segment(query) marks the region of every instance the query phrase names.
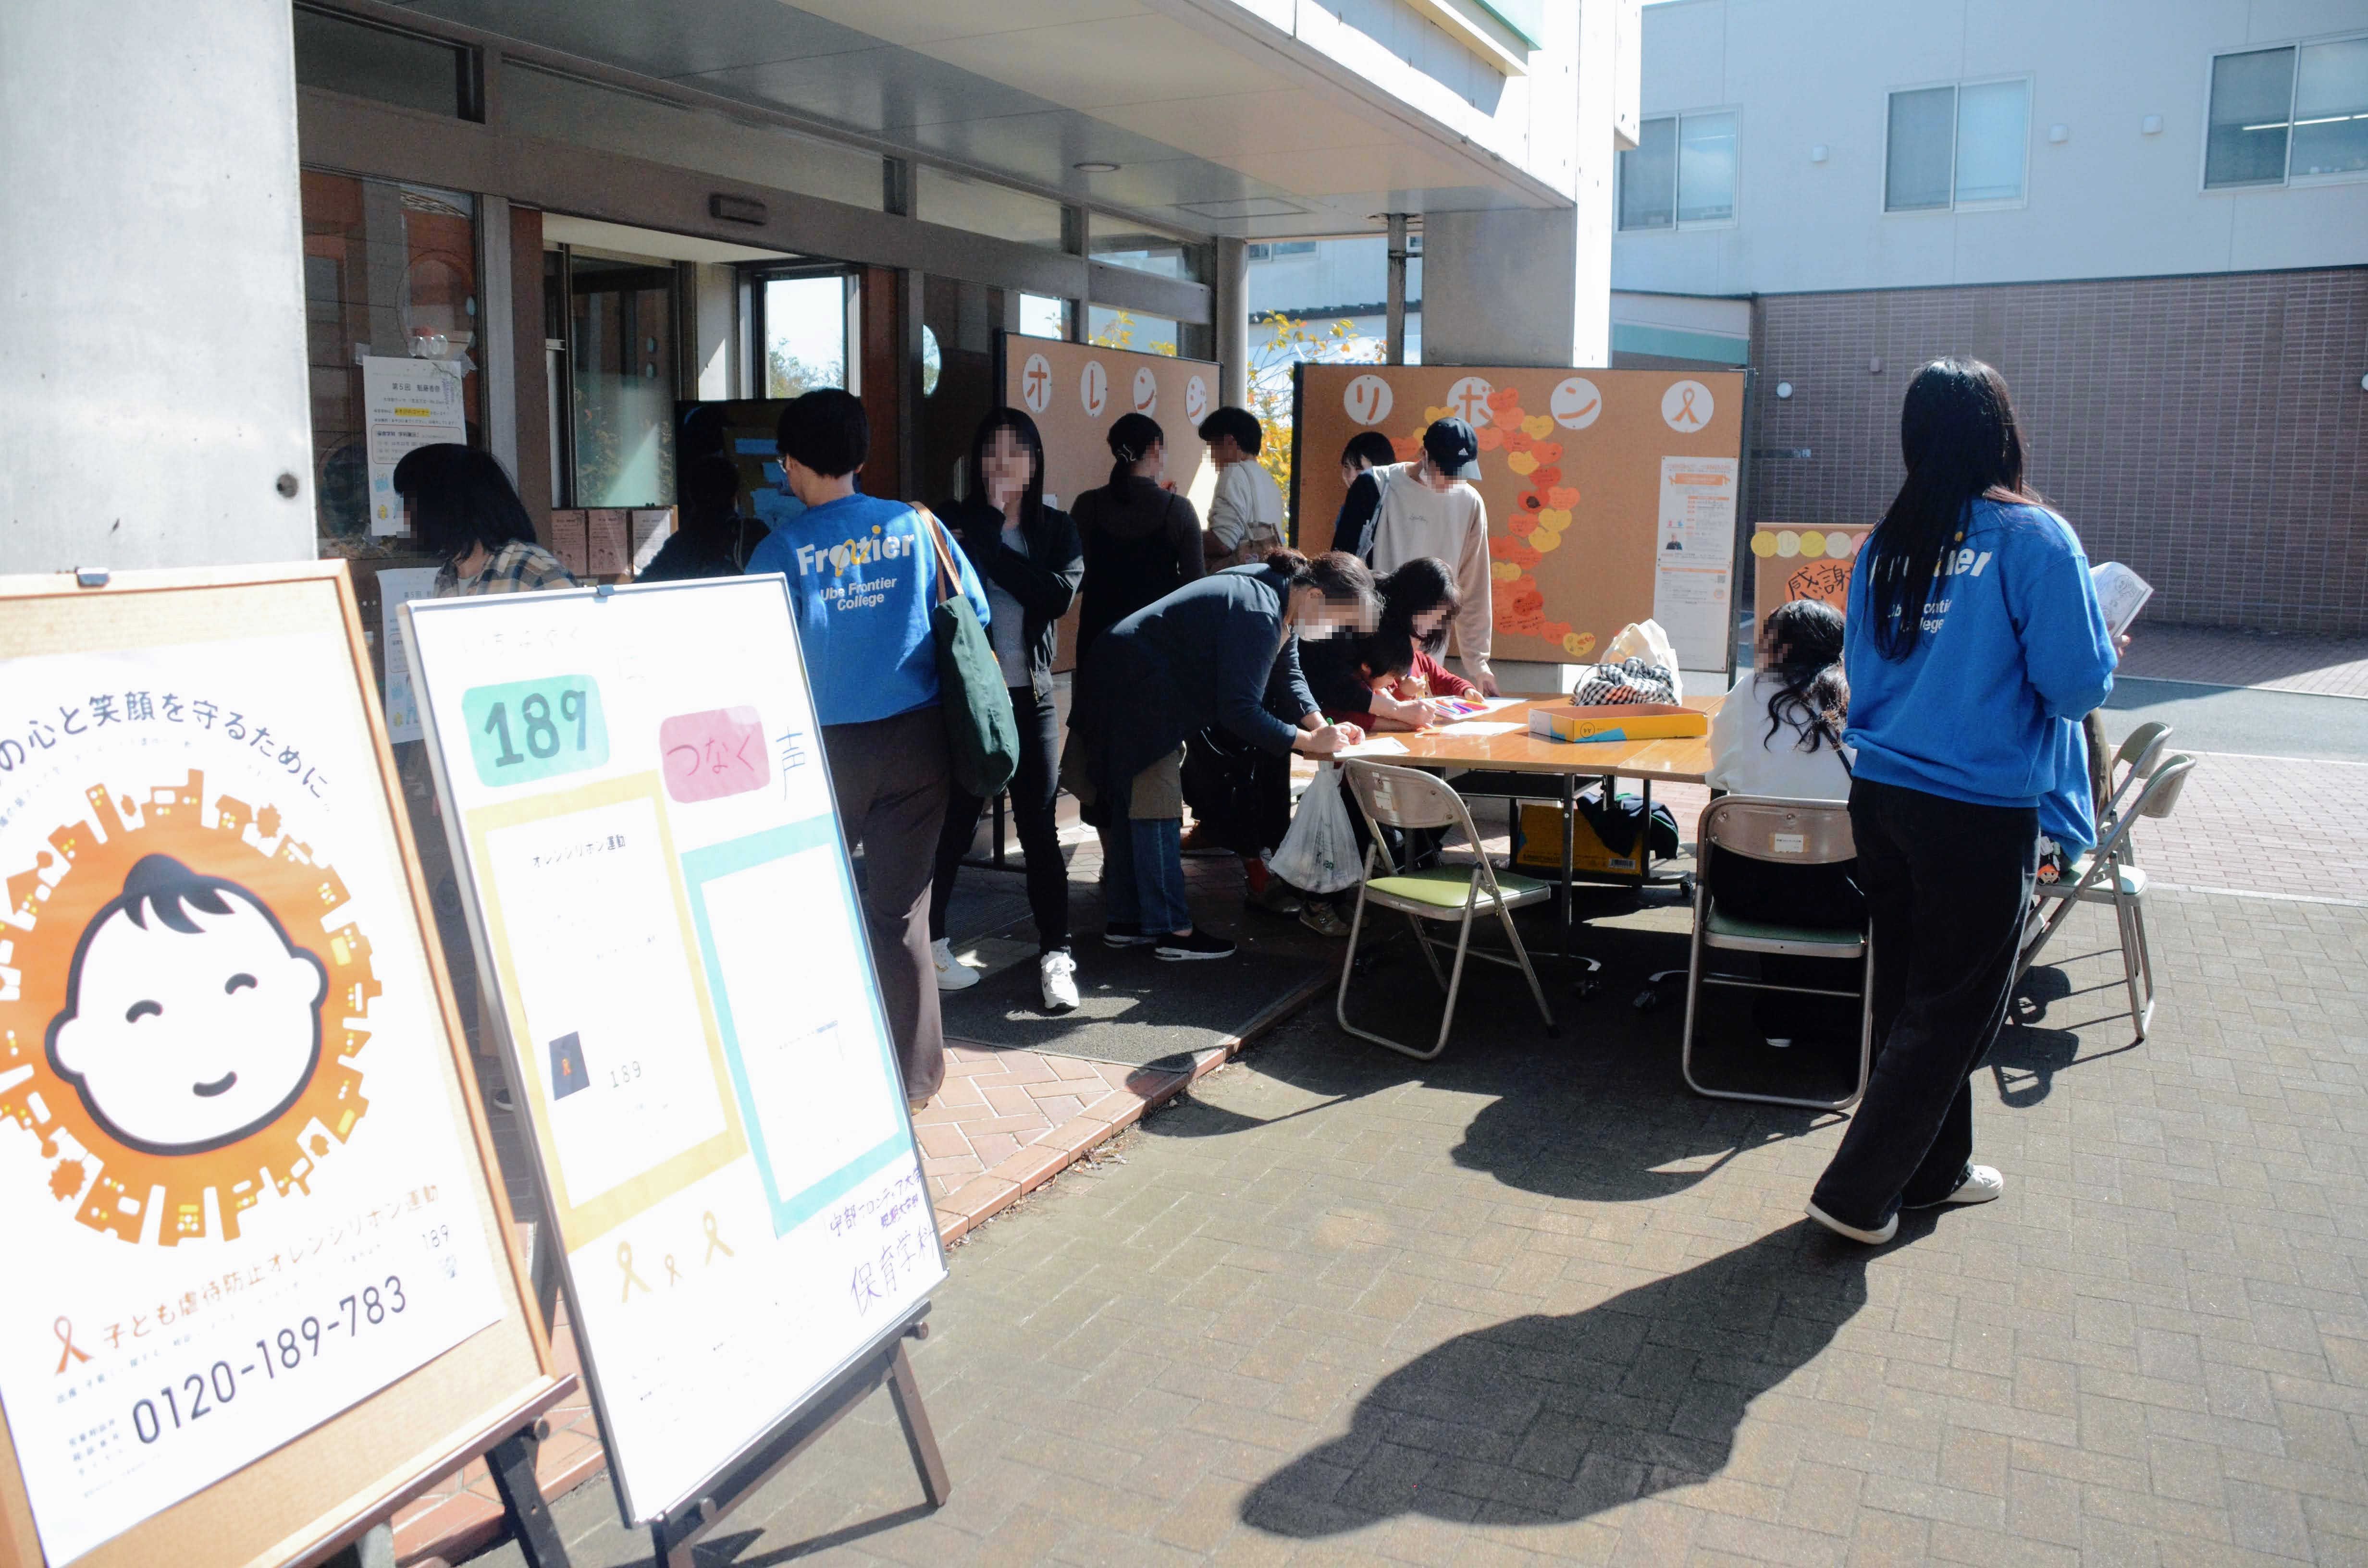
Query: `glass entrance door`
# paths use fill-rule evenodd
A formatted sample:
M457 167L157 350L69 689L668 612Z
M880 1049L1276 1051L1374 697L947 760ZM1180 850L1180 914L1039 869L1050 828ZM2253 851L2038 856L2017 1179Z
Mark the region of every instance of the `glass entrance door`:
M671 506L675 499L674 405L678 381L675 268L573 254L566 258L569 283L568 363L573 409L573 505L584 507L642 507Z

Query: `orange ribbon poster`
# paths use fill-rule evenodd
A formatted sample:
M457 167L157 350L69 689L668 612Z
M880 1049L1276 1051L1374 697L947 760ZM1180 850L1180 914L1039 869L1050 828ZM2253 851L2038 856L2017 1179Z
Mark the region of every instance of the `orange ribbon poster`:
M0 1245L12 1283L0 1296L0 1396L48 1560L65 1562L340 1414L495 1321L502 1310L467 1148L439 1056L447 1048L369 733L345 640L327 631L0 660Z

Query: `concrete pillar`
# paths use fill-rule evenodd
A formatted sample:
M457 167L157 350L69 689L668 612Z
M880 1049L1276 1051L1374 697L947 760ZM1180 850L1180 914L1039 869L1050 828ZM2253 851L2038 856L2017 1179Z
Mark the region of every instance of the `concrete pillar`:
M686 395L703 401L726 401L735 394L732 348L740 335L736 307L738 292L734 270L727 264L695 264L694 333L687 343Z
M0 572L222 564L312 557L315 551L290 10L285 0L10 0L0 7Z
M1247 296L1247 243L1239 238L1221 237L1215 241L1213 290L1215 357L1222 367L1220 402L1247 407L1251 335Z

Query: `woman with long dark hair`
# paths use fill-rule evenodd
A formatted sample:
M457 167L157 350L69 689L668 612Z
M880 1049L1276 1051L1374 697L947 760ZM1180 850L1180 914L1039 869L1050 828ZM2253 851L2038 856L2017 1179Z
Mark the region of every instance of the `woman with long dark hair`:
M1847 801L1850 791L1850 762L1842 744L1850 699L1844 667L1845 618L1828 604L1809 598L1782 604L1765 619L1757 643L1756 669L1740 678L1711 722L1713 765L1704 778L1714 791L1788 800ZM1736 856L1722 857L1713 877L1719 908L1742 919L1782 925L1856 927L1866 912L1853 861L1807 866ZM1794 993L1761 990L1753 996L1760 1033L1771 1048L1784 1049L1823 1011L1823 1004ZM1761 959L1761 977L1772 984L1836 989L1837 960L1768 955Z
M1850 703L1846 740L1855 753L1849 808L1873 926L1876 1060L1868 1090L1808 1205L1809 1216L1842 1235L1874 1245L1896 1234L1899 1209L1987 1201L2004 1190L1999 1172L1974 1163L1970 1081L2003 1021L2035 869L2039 803L2070 767L2071 726L2109 695L2116 658L2078 537L2025 483L2023 444L2003 378L1978 360L1945 358L1922 367L1907 392L1900 431L1907 478L1853 567L1845 658Z
M1201 522L1190 501L1161 483L1166 458L1163 428L1147 415L1130 412L1112 423L1106 438L1114 460L1108 484L1076 498L1075 516L1085 563L1076 652L1080 669L1096 639L1109 627L1205 574Z
M574 587L577 582L555 555L537 542L532 521L505 471L490 454L458 444L435 444L416 449L398 460L391 483L406 504L414 531L426 551L445 562L433 584L435 597L467 597Z
M1372 574L1361 561L1339 551L1309 558L1281 550L1261 565L1230 568L1188 585L1114 625L1097 642L1079 674L1064 778L1103 835L1107 946L1152 947L1162 960L1188 960L1230 957L1234 944L1198 929L1184 901L1180 835L1183 744L1188 738L1216 726L1264 754L1329 756L1362 733L1326 722L1299 669L1299 643L1368 632L1376 619Z
M1020 754L1009 791L1023 855L1029 903L1038 934L1040 982L1045 1010L1064 1013L1079 1005L1070 943L1066 873L1055 828L1059 735L1052 667L1057 624L1076 596L1084 567L1077 530L1066 514L1043 503L1044 462L1041 435L1026 412L1005 406L989 412L976 428L971 449L969 493L941 511L985 585L991 608L988 631L1019 724ZM948 938L948 915L960 861L973 841L985 801L953 788L937 852L930 915L933 960L941 992L975 985L980 972L954 960Z

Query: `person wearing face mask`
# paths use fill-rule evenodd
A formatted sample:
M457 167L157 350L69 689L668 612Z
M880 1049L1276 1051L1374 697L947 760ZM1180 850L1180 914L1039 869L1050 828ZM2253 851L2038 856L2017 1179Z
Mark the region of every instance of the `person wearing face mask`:
M987 631L1019 724L1020 753L1008 794L1025 860L1025 884L1040 945L1040 981L1045 1010L1060 1014L1078 1006L1069 929L1066 875L1055 825L1059 732L1052 670L1057 624L1076 597L1085 570L1077 530L1066 513L1043 504L1043 450L1038 430L1026 413L1008 406L989 412L977 427L971 449L971 493L940 511L986 586L992 614ZM956 960L950 948L947 921L960 862L974 838L984 802L954 788L937 851L930 919L933 958L940 991L965 990L980 979L979 971Z
M1201 523L1190 502L1161 483L1166 457L1162 426L1146 415L1129 412L1111 424L1107 439L1114 460L1108 485L1077 496L1075 514L1085 565L1076 646L1077 664L1082 667L1094 643L1106 629L1205 574Z
M1361 561L1339 551L1313 559L1281 550L1260 565L1231 568L1183 587L1110 627L1097 642L1081 672L1064 778L1104 837L1105 944L1114 948L1149 947L1165 961L1230 957L1235 944L1196 928L1185 901L1180 841L1182 748L1189 736L1216 727L1268 753L1327 756L1361 738L1361 730L1326 722L1299 668L1299 643L1370 631L1378 618L1372 575ZM1277 704L1298 714L1296 725L1272 710Z
M1461 606L1451 622L1456 649L1471 679L1488 698L1501 695L1489 666L1493 618L1486 506L1474 484L1480 476L1477 438L1467 422L1451 417L1433 422L1425 432L1418 460L1373 470L1381 494L1372 526L1370 559L1374 572L1387 574L1414 558L1435 557L1450 562L1459 587Z

